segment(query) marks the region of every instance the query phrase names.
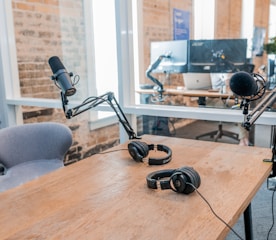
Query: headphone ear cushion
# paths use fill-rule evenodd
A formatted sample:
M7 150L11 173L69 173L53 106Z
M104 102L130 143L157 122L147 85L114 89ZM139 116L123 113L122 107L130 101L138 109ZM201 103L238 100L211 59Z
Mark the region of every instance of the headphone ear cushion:
M186 184L186 188L183 191L183 193L187 194L191 193L197 188L200 186L201 180L199 175L193 168L189 167L184 167L179 169L179 171L183 173L186 176L187 182L185 183L189 183L193 185Z
M128 150L133 159L138 162L142 162L143 158L144 158L148 155L149 151L149 149L148 145L144 142L137 141L133 141L128 144Z
M186 188L186 184L187 180L186 176L181 172L179 171L177 171L171 176L170 181L172 190L179 193L183 193Z

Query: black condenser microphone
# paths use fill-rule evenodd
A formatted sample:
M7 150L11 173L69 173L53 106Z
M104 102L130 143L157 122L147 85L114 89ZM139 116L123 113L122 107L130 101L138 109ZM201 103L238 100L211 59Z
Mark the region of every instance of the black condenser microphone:
M258 93L259 89L258 85L252 75L246 72L240 71L241 72L234 73L230 79L229 86L232 92L237 95L240 96L250 96L255 95Z
M53 56L48 61L54 75L52 77L53 80L56 80L62 91L65 96L71 96L75 94L76 93L76 89L73 87L71 79L72 73L68 73L64 66L60 60L57 56Z

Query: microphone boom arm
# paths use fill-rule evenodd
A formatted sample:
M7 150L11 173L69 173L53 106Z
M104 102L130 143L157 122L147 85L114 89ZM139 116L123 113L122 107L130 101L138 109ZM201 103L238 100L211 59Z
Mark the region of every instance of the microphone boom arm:
M250 100L245 99L246 103L242 106L244 106L245 121L241 124L246 130L250 130L250 128L268 107L275 101L276 97L276 88L274 88L267 96L263 98L253 110L248 114L245 113L248 112L248 107ZM272 162L272 170L270 175L268 178L267 183L268 189L269 187L269 179L272 178L276 177L276 129L274 125L273 130L273 136L272 151L272 155L271 160L264 159L265 162ZM274 186L273 189L275 188Z
M104 94L97 97L90 97L85 100L79 105L73 108L69 109L68 108L68 104L69 102L66 95L61 92L61 97L63 108L63 110L67 119L71 119L71 118L76 116L101 104L105 102L109 104L109 105L113 110L116 114L120 122L129 136L129 139L140 139L140 137L137 137L136 134L132 128L121 108L118 102L115 97L113 92L108 92Z
M243 108L244 120L242 125L245 129L249 131L251 127L263 113L266 109L272 105L276 99L276 88L273 88L263 99L266 89L266 85L264 80L262 76L258 74L253 74L253 81L245 75L239 75L240 78L235 78L236 82L240 80L241 77L245 78L245 82L239 85L238 83L237 87L239 87L244 91L244 97L240 93L239 96L242 97L242 102L239 108ZM274 180L271 181L272 189L269 185L271 179L276 177L276 128L274 124L272 135L273 133L272 154L271 159L264 159L263 162L272 162L272 170L267 180L267 187L271 190L275 190ZM250 113L248 113L250 102L256 100L262 98L260 102L256 105ZM249 87L248 86L253 84L255 80L257 84L257 92L253 91L250 88L248 91L244 90ZM233 92L237 94L237 89L232 83L232 88ZM230 86L231 89L231 83Z
M243 127L248 130L250 129L250 128L262 114L276 99L276 88L274 88L267 96L262 99L252 111L248 114L245 111L245 120L243 124ZM245 109L249 109L248 108L249 101L245 100L246 102L244 105Z
M158 91L160 99L162 99L162 95L164 91L163 88L163 84L158 81L158 79L157 79L151 75L152 71L156 69L164 58L170 58L170 55L160 55L148 68L146 71L146 76L152 81L159 86L157 91Z

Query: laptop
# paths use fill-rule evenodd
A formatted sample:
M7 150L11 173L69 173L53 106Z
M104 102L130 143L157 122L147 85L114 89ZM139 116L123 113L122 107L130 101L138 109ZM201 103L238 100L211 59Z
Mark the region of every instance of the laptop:
M212 89L212 84L211 77L210 73L184 73L183 76L184 83L184 87L188 90L205 90Z

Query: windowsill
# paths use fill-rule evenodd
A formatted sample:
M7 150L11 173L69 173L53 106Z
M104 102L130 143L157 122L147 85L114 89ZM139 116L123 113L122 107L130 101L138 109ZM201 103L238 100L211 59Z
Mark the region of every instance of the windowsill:
M106 117L96 120L91 121L91 119L89 122L89 126L90 130L94 130L104 127L115 124L116 123L118 123L118 120L116 116L109 116L111 117Z

